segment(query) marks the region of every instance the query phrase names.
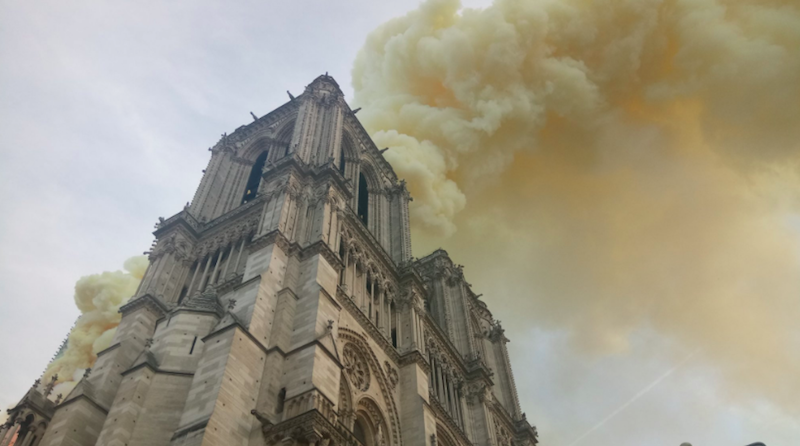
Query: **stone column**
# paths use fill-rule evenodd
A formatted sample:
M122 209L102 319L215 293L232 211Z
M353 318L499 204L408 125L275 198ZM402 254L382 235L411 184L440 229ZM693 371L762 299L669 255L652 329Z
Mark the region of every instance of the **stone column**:
M218 256L211 276L209 280L209 283L213 285L216 284L217 276L216 276L219 268L224 251L224 248L220 248Z
M379 331L383 332L385 330L381 330L386 323L385 315L384 310L384 297L385 291L382 286L379 290L378 301L379 299L378 306L378 323L379 321L378 327Z
M198 272L199 272L200 266L202 259L197 258L197 261L191 281L186 294L188 296L190 296L193 291Z
M434 391L429 393L431 393L436 394L436 384L435 375L436 375L435 371L436 361L435 357L431 354L430 361L429 384L429 388L433 390Z
M39 446L46 430L46 426L45 428L30 446Z
M198 290L202 293L205 289L205 280L207 276L207 273L210 267L211 262L213 257L213 254L209 253L208 256L204 270L199 283Z
M237 242L233 241L231 243L230 251L227 258L222 274L222 282L225 282L227 280L229 267L230 265L231 259L233 256L233 254L236 243Z
M241 257L244 250L247 237L246 235L243 235L242 242L240 246L240 248L237 254L237 258L233 273L235 275L239 268Z
M367 306L369 313L368 317L372 323L375 323L374 314L375 307L374 303L375 301L374 297L375 291L375 279L373 276L370 282L370 288L368 291L368 295L369 303Z
M424 324L423 313L424 309L421 308L417 315L417 327L418 345L418 349L423 353L425 349L424 336Z
M448 409L453 419L456 419L455 400L455 396L452 377L449 374L447 379L448 385L448 405L449 403Z
M442 397L443 384L442 365L437 361L436 373L437 383L437 399L443 404L444 400Z
M462 401L461 392L458 385L455 385L455 398L456 418L458 425L463 428L464 422L462 415L462 406L463 402Z
M29 426L25 432L24 434L25 434L21 442L18 441L16 444L18 444L21 446L29 446L33 439L35 430L35 426Z
M6 435L0 443L0 446L8 446L11 440L20 428L20 423L16 423L7 431Z
M344 255L343 262L343 268L341 274L340 283L343 287L343 288L347 289L347 283L349 268L348 261L349 263L349 250L346 250Z

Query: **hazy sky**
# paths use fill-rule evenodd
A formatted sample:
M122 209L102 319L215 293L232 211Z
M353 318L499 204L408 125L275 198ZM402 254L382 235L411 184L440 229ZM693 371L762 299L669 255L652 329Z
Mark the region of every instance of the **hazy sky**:
M186 2L4 2L0 4L0 175L0 362L0 408L13 404L39 376L79 313L71 297L75 281L83 275L121 268L125 259L149 249L155 220L177 213L192 196L218 136L252 120L249 111L261 116L287 101L286 89L297 95L318 75L328 71L352 99L351 74L353 63L369 32L382 23L417 7L417 1ZM476 274L471 282L500 320L515 320L507 332L522 409L539 429L542 445L645 446L654 445L742 445L759 440L771 445L799 444L800 423L767 399L740 399L717 379L720 371L702 359L707 352L660 335L658 330L638 326L624 352L588 355L570 346L566 330L522 324L508 300L495 295ZM464 2L469 6L482 6L481 2Z

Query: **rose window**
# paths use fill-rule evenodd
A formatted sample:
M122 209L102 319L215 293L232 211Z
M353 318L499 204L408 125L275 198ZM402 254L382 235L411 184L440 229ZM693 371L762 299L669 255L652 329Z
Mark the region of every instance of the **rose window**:
M343 350L343 363L347 374L352 384L361 391L365 391L369 388L370 380L370 375L369 368L359 351L351 344L347 344Z

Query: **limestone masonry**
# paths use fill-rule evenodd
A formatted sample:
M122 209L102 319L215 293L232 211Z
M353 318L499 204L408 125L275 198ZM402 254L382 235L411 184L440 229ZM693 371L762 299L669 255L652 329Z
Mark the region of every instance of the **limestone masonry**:
M10 413L9 421L0 429L0 446L171 446L352 445L375 446L424 445L535 446L536 433L520 410L503 330L464 278L461 268L441 249L421 259L412 259L408 212L409 193L360 124L333 78L323 75L312 82L302 95L222 138L211 150L211 159L190 206L158 223L148 269L135 296L120 309L122 319L111 346L99 354L95 365L63 400L51 396L53 383L36 383Z

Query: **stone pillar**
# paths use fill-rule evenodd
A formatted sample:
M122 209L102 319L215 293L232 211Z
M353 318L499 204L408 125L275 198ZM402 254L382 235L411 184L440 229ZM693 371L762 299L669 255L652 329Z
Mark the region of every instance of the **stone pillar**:
M18 431L20 427L20 423L16 423L7 431L6 435L0 443L0 446L8 446L11 440Z
M188 297L193 291L193 290L195 283L202 259L198 258L196 262L196 264L193 275L186 294Z
M340 283L345 289L347 286L347 280L349 256L349 250L346 249L342 261L343 267L341 273Z
M374 316L375 304L374 306L375 298L374 300L375 288L375 279L373 276L370 282L370 288L368 291L368 295L369 303L367 306L369 312L368 316L371 322L375 322Z
M213 253L209 253L205 268L199 284L198 291L203 292L205 289L205 280L213 257Z
M240 248L237 254L237 258L233 273L235 275L239 268L241 257L244 250L247 237L246 235L243 235L242 242L240 246Z
M436 391L436 377L435 379L436 374L435 370L436 364L436 359L432 354L430 359L429 382L429 387L433 389L433 392L435 395Z
M448 389L448 400L448 409L453 419L456 419L455 398L454 388L453 386L452 377L448 375L448 380L447 378L448 386L447 391Z
M31 445L32 446L39 446L44 435L44 431L47 429L45 428L35 440Z
M384 299L385 291L382 286L379 291L378 316L378 320L379 324L378 328L381 333L385 330L381 330L386 323L385 315L384 310Z
M442 375L442 369L441 365L437 360L436 371L436 382L437 398L440 402L444 401L442 397L443 384Z
M222 257L224 253L224 248L220 248L214 268L211 276L209 280L209 283L213 285L216 284L217 277L217 273L221 262Z
M455 397L456 409L456 415L458 424L463 428L464 422L462 414L463 408L463 402L461 394L460 386L456 385L455 391L456 393Z
M236 244L234 240L231 243L230 251L228 255L228 257L225 263L225 266L222 273L222 282L225 282L227 280L229 267L230 265L231 259L233 256L234 249Z
M33 425L28 427L24 433L24 436L20 442L19 440L17 444L21 446L29 446L33 439L35 430L37 429Z

